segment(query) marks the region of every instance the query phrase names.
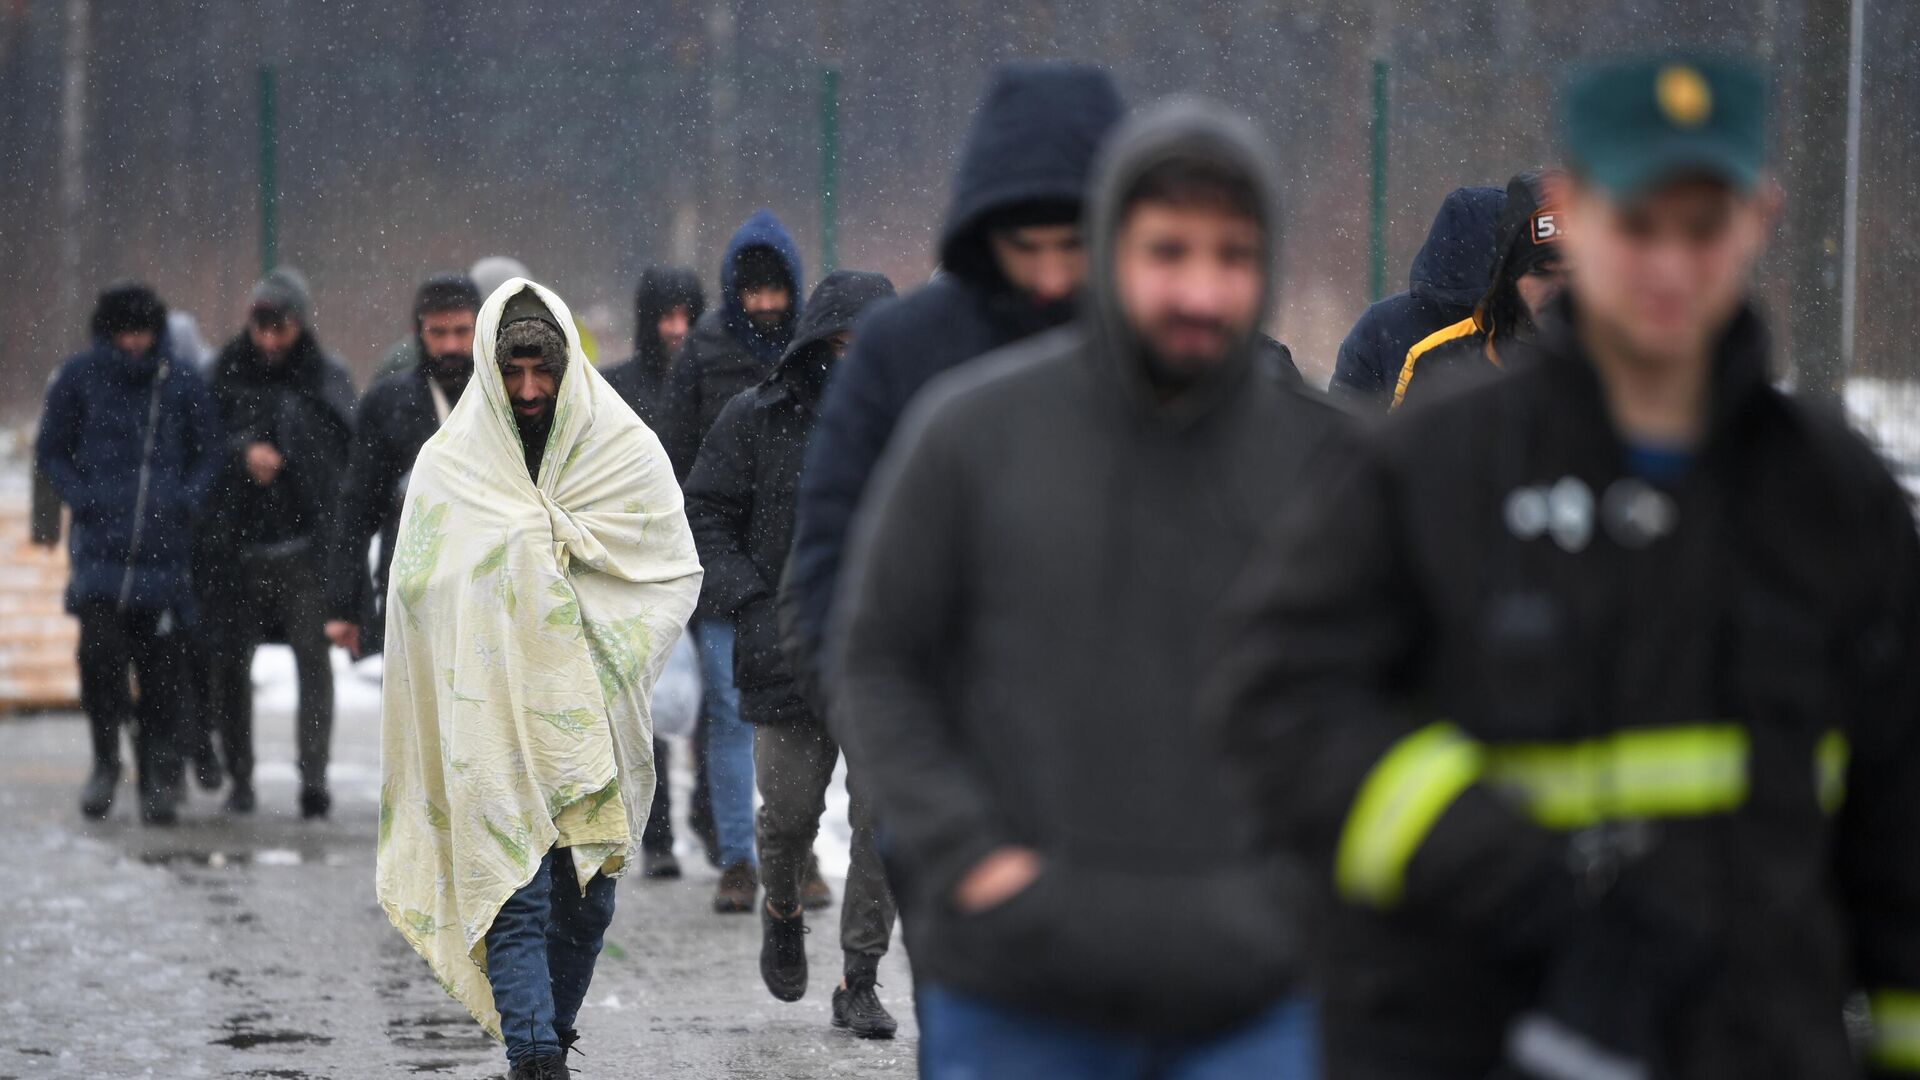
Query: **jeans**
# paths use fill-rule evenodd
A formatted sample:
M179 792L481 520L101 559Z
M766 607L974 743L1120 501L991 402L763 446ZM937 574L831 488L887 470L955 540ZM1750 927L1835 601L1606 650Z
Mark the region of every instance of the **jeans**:
M615 907L615 881L597 874L581 895L570 853L562 848L549 850L529 883L507 898L485 936L487 974L498 1010L509 1063L516 1066L530 1056L558 1053L562 1048L560 1034L572 1032Z
M761 878L769 903L785 911L797 906L802 875L814 843L840 749L820 722L808 719L755 725L755 766L763 802L758 817ZM848 975L870 974L888 948L895 919L895 906L875 845L871 794L850 769L848 779L852 833L851 865L841 911L840 938Z
M723 869L741 863L756 864L753 813L754 786L753 729L740 717L738 692L733 682L733 651L736 628L728 621L702 618L694 624L701 669L707 722L705 736L709 783L720 865Z
M921 1024L921 1067L926 1080L1077 1080L1126 1080L1236 1080L1245 1076L1277 1080L1309 1080L1319 1074L1312 1007L1302 998L1282 1001L1238 1029L1208 1037L1182 1038L1133 1034L1060 1021L934 985L918 989L916 1011Z
M120 767L120 728L133 721L139 786L148 809L170 808L181 769L176 739L185 662L185 638L173 613L143 610L122 610L111 600L85 602L79 609L80 633L78 659L82 705L89 718L95 768L117 773ZM138 705L130 696L128 674L130 664L140 685Z
M326 616L321 573L310 550L288 554L269 555L247 552L240 556L243 595L232 610L211 612L212 619L226 624L211 661L212 706L229 772L237 785L250 786L254 767L252 661L257 646L276 622L283 630L295 656L298 685L296 728L299 773L304 788L325 789L335 699L330 649L324 630Z

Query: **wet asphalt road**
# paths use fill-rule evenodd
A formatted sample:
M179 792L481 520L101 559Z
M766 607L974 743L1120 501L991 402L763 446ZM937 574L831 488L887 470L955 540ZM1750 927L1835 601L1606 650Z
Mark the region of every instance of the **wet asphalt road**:
M266 1077L290 1080L361 1077L493 1078L505 1071L500 1051L438 987L380 911L371 892L378 783L377 692L365 675L341 673L332 783L336 804L330 820L304 824L296 813L289 692L276 681L278 657L263 652L257 727L259 811L248 819L225 818L217 795L195 791L178 827L167 831L139 825L126 781L110 821L85 823L75 809L88 758L83 720L70 714L0 720L0 1080L48 1077ZM682 829L679 852L690 876L679 882L621 881L617 913L581 1019L580 1077L905 1077L914 1075L910 984L898 947L881 968L882 996L902 1024L893 1042L861 1042L828 1027L829 995L838 970L837 907L816 916L809 946L815 978L806 999L785 1005L767 995L757 973L758 925L751 916L716 916L708 909L715 877ZM844 870L844 817L831 814L819 849L830 879Z

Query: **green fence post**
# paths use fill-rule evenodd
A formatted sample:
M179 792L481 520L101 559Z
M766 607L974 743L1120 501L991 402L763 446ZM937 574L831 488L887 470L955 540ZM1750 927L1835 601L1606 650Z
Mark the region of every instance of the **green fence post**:
M260 260L263 275L278 265L277 246L277 89L276 73L273 65L261 65L258 74L258 132L259 154L258 170L260 227Z

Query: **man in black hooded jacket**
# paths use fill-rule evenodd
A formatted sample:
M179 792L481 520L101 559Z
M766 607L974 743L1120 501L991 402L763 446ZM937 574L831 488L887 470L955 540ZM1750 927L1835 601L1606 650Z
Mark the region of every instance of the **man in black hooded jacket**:
M1094 154L1125 108L1108 74L1096 67L1063 63L1018 63L1000 68L980 102L967 137L938 251L942 272L918 290L875 309L827 390L801 481L793 558L782 591L782 636L796 677L820 713L817 658L852 517L876 463L909 400L935 375L992 350L1067 321L1086 268L1077 224Z
M224 347L215 362L210 383L228 435L226 466L199 534L196 561L217 643L209 661L212 704L232 785L225 805L240 814L254 809L251 664L255 647L275 629L284 634L295 654L299 691L296 719L302 816L323 817L330 807L326 778L334 704L331 662L325 630L325 559L351 434L356 393L344 365L323 351L311 327L311 302L303 276L285 267L271 272L253 290L246 329Z
M876 272L838 271L816 286L780 366L759 386L740 393L724 408L704 443L686 487L687 512L712 594L737 628L733 667L744 719L755 726L754 768L763 800L757 820L763 886L761 975L776 999L797 1001L808 988L802 884L840 748L798 693L780 650L775 609L777 587L791 546L794 498L807 442L823 389L864 308L895 293L889 280ZM871 802L863 778L848 772L853 858L840 917L845 976L833 996L833 1023L863 1037L890 1037L896 1026L874 993L876 971L892 934L894 907L875 846Z
M1272 166L1252 129L1215 105L1183 101L1140 116L1116 133L1088 199L1089 289L1074 322L943 375L914 403L881 464L849 557L845 612L836 620L832 698L850 763L874 786L914 963L925 1076L1306 1076L1310 1025L1291 991L1295 970L1287 889L1278 868L1257 858L1242 808L1217 781L1218 763L1195 724L1194 697L1205 658L1200 632L1268 520L1293 497L1343 416L1318 393L1265 372L1258 328L1273 308L1279 225Z
M663 422L662 397L670 366L705 311L705 295L697 275L689 268L651 265L643 272L635 294L635 352L626 360L603 374L645 423L659 433Z

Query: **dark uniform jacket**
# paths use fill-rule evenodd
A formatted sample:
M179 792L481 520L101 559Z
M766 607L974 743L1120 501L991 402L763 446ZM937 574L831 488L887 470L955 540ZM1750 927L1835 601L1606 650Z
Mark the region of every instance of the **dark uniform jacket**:
M1875 454L1838 422L1782 395L1767 382L1767 338L1757 316L1742 312L1718 344L1709 429L1691 465L1670 489L1634 470L1563 308L1545 320L1531 360L1509 376L1412 411L1343 455L1344 465L1236 589L1209 698L1273 842L1306 861L1326 890L1317 973L1331 1076L1486 1078L1517 1018L1549 1013L1604 1041L1637 1031L1657 1077L1730 1078L1857 1076L1841 1014L1850 993L1867 989L1910 1063L1920 1051L1920 703L1920 553L1910 506Z

